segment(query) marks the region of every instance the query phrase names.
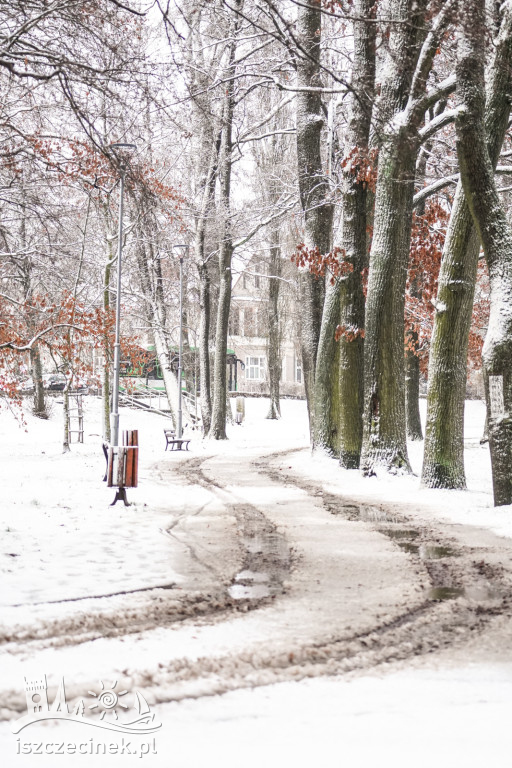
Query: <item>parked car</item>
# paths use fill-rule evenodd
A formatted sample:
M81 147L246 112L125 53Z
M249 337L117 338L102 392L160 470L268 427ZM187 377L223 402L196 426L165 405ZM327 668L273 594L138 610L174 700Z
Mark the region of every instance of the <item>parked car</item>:
M64 391L67 381L65 374L55 373L51 374L44 374L42 378L43 384L44 389L48 391Z
M66 385L67 380L65 374L55 373L45 374L42 377L43 388L47 391L63 391ZM34 390L34 384L33 379L29 377L25 380L21 382L19 388L22 394L27 395L33 394Z

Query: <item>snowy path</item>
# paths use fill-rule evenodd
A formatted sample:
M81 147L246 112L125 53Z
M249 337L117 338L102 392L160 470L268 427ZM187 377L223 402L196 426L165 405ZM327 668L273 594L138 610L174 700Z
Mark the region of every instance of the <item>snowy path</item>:
M152 629L159 621L159 615L142 617L147 604L137 614L132 595L124 597L132 607L125 623L117 621L110 633L104 610L88 621L87 631L108 636L77 645L73 633L67 638L69 615L49 625L49 634L45 641L31 635L24 648L18 643L7 645L13 656L8 673L3 679L4 701L12 706L24 707L24 699L14 692L29 658L32 667L54 669L57 657L60 673L74 678L77 686L92 685L97 676L129 677L132 683L149 688L160 699L195 695L278 679L289 666L292 678L307 672L301 668L307 663L327 662L330 642L368 632L378 623L390 621L422 604L422 582L404 554L396 551L392 543L369 528L330 514L316 497L296 487L283 485L265 476L254 465L255 451L249 450L236 456L237 486L230 485L233 475L233 457L218 456L195 459L182 458L181 463L162 467L163 478L174 487L185 482L191 498L202 497L192 485L192 477L203 492L208 485L210 498L196 507L189 502L186 513L179 516L172 530L178 544L186 540L191 563L202 566L183 573L180 580L181 603L202 621L169 622L169 628ZM258 514L279 532L292 554L288 575L275 594L261 600L228 600L230 587L238 585L237 574L243 571L247 548L262 549L258 573L272 581L275 563L258 538L260 531L244 530ZM222 538L226 531L211 512L220 507L231 531L236 521L239 532L236 559ZM158 592L160 615L177 601L173 589ZM185 589L197 586L197 569L201 588L208 591L197 610L197 591ZM84 640L82 616L77 639ZM314 647L327 643L326 648L317 652ZM12 680L13 693L5 689ZM308 674L317 674L313 665Z

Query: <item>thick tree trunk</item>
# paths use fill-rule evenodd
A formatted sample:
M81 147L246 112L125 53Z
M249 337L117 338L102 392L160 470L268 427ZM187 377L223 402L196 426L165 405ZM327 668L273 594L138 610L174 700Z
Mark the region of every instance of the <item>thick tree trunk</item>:
M425 112L437 99L446 96L443 87L426 97L426 85L434 56L455 4L454 0L446 0L437 16L430 21L431 27L426 35L426 1L397 0L387 5L391 25L377 116L379 155L373 236L366 307L363 442L361 465L364 474L372 474L379 465L391 471L410 471L407 453L405 408L404 330L405 291L410 241L415 171L419 143L418 130L424 119Z
M458 184L446 239L440 273L428 372L427 417L422 483L429 488L465 488L463 427L467 372L467 355L480 243L461 183ZM511 45L504 17L501 32L495 42L493 56L489 66L487 81L487 97L485 121L489 154L494 167L498 160L509 118L510 61Z
M324 122L320 93L304 90L296 95L296 132L299 188L301 204L304 215L304 243L307 249L317 249L322 254L330 252L333 212L332 204L327 201L328 191L328 182L323 172L321 154L321 134ZM324 285L310 273L301 273L300 278L301 320L301 351L303 371L311 434L314 444L326 444L321 428L319 434L315 434L315 403L321 396L315 392L315 372L322 317L324 294ZM319 4L297 6L297 32L301 47L297 60L297 83L300 89L317 88L321 87L320 58L322 15ZM330 388L324 389L325 382L332 377L323 374L324 362L322 358L319 385L330 402Z
M370 258L370 268L366 309L363 444L361 466L364 474L373 474L377 466L381 465L390 470L410 470L407 452L405 406L404 335L404 306L411 227L413 191L416 155L407 149L411 138L396 135L380 147L375 208L374 232Z
M484 118L485 93L483 64L484 58L485 6L484 0L468 0L460 4L461 18L461 30L458 43L457 86L461 104L456 123L457 135L457 148L462 182L473 218L481 239L488 263L490 284L490 320L483 351L484 370L489 383L486 388L489 419L489 441L491 457L495 506L512 504L512 232L494 182L494 168L488 149ZM510 39L512 32L512 5L506 2L503 7L502 34Z
M328 278L325 294L316 360L313 396L314 417L312 434L314 448L320 448L332 455L337 438L337 421L332 419L338 404L334 399L338 389L332 386L338 369L337 364L339 359L335 338L335 333L339 318L340 298L339 284L337 280L332 284Z
M459 186L456 193L446 239L439 278L429 362L427 401L427 415L422 480L423 485L432 488L466 488L463 457L464 445L463 439L464 407L467 373L467 357L479 248L479 240L473 225L462 187Z
M354 62L352 78L352 85L355 91L351 99L345 153L347 158L358 149L343 169L343 232L342 245L346 259L354 269L340 284L340 307L339 324L344 330L339 342L339 421L338 450L341 466L348 468L359 468L362 439L362 425L364 378L364 345L365 301L362 282L362 272L368 265L367 231L368 183L359 177L360 161L364 161L368 155L375 77L375 24L365 22L371 15L375 5L374 0L355 0L354 14L358 20L354 21Z

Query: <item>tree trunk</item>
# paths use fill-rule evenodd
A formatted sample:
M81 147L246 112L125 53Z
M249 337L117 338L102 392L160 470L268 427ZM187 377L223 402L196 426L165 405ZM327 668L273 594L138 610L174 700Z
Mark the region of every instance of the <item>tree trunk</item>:
M199 293L200 313L199 336L199 364L200 386L200 405L203 430L203 434L208 434L211 426L211 394L210 371L210 351L209 347L210 325L210 280L208 264L201 260L198 261L199 281Z
M340 292L338 279L332 284L329 278L326 285L316 361L313 395L314 414L312 434L313 440L313 447L323 449L329 454L333 454L337 436L337 420L332 420L333 412L337 404L333 401L338 387L332 388L338 369L339 357L335 339L335 333L339 318L340 300Z
M105 442L110 443L111 437L110 412L111 412L110 401L110 368L112 359L111 354L111 348L108 329L105 329L102 340L103 361L102 378L102 402L103 424L103 438ZM103 307L105 318L107 318L110 310L110 282L113 259L112 246L112 240L107 237L107 261L104 272L103 297Z
M237 12L243 8L243 0L234 0L236 8L231 32L232 36L229 45L229 59L226 73L230 76L225 91L222 126L222 135L219 159L220 209L220 227L219 268L220 286L216 328L212 416L209 436L215 439L226 439L227 368L226 361L227 343L232 281L231 266L233 252L230 203L232 163L232 138L234 103L234 71L238 32L240 24L240 17Z
M320 93L304 90L296 94L296 131L299 193L304 217L304 245L311 250L317 249L322 254L330 252L333 212L332 204L327 201L328 191L328 182L323 172L321 156L321 134L324 122ZM324 284L310 273L300 273L301 327L301 353L305 388L312 439L315 444L324 444L323 430L315 435L315 402L321 398L321 394L315 392L315 372L322 317ZM320 62L320 53L322 18L320 5L298 5L297 16L297 34L302 49L297 58L297 83L300 89L317 88L321 87ZM319 385L330 402L330 389L325 389L325 382L332 378L323 375L323 361ZM329 343L327 330L323 337Z
M275 224L272 228L271 236L270 260L268 273L269 277L268 294L268 333L267 350L268 372L270 404L267 419L280 419L280 389L281 367L280 338L279 308L278 304L279 298L281 267L281 254L279 225Z
M458 43L457 88L460 95L461 107L456 120L457 144L461 178L472 216L484 248L489 270L490 290L490 320L483 351L484 371L488 379L487 394L487 405L489 417L489 437L495 506L512 504L512 232L494 182L494 168L488 149L484 118L485 93L483 64L484 60L485 0L467 0L461 8L461 30ZM504 4L501 34L509 40L512 35L512 6Z
M390 471L410 471L407 452L405 406L404 333L405 290L410 242L416 162L420 144L418 131L427 110L438 99L445 96L445 90L451 83L427 95L426 86L435 54L454 7L454 0L446 0L437 16L430 21L430 29L426 35L426 1L397 0L389 5L390 33L377 115L379 149L374 226L366 306L363 441L361 467L364 474L373 474L379 465Z
M42 419L48 419L48 414L42 377L42 364L39 346L36 344L30 349L29 356L30 372L34 386L34 393L33 404L35 416ZM23 274L23 289L28 310L28 314L26 320L29 333L35 332L36 328L36 322L31 309L31 304L33 300L33 289L32 278L33 264L31 256L26 256L23 263L22 276ZM21 203L20 229L19 233L21 246L25 251L27 248L27 233L26 231L27 219L25 199L25 190L22 177L21 183L22 205Z
M165 306L155 293L148 260L148 254L143 240L141 239L136 250L136 254L141 287L145 302L145 312L147 321L153 336L156 355L162 372L163 380L173 424L176 428L179 397L179 385L171 365L171 356L166 326ZM185 419L189 416L185 403L181 403Z
M420 372L420 363L418 355L408 347L405 352L405 383L406 405L406 416L407 438L413 441L421 441L423 437L419 406ZM409 341L413 348L417 348L418 342L418 334L414 331L409 331Z
M464 405L467 376L467 355L480 243L461 183L458 184L449 224L440 271L428 374L427 417L422 482L427 488L466 488L464 466ZM487 80L487 99L485 121L489 154L495 168L504 138L510 112L509 94L511 45L504 18L501 32L495 42Z
M42 366L40 352L38 345L33 345L30 350L29 356L30 360L30 371L34 386L34 415L43 419L48 419L48 414L46 406L44 389L42 377Z
M353 271L340 282L340 305L339 324L345 330L339 340L339 424L338 449L341 466L351 469L359 467L362 441L362 425L364 378L364 347L365 301L362 282L362 272L368 265L367 230L368 180L359 178L362 163L368 156L375 76L375 24L364 21L370 17L375 4L373 0L356 0L353 13L359 20L354 21L354 58L352 85L355 91L351 98L346 138L345 157L352 157L343 169L342 203L343 209L343 228L342 245L345 260L353 266Z
M70 413L69 390L71 379L68 379L68 381L63 392L63 453L70 452Z
M431 341L428 380L426 429L422 477L422 484L431 488L466 488L463 457L464 445L463 438L464 412L467 372L467 354L479 249L479 240L473 225L462 187L458 186L449 223L439 277L433 331Z
M375 217L366 308L364 410L362 468L364 474L372 475L379 464L390 470L410 470L407 452L405 410L404 334L404 304L412 215L412 203L416 156L408 150L410 138L396 135L380 147L375 208Z
M213 142L213 131L202 123L203 139L200 150L204 159L209 158L207 173L200 178L200 186L202 193L200 209L196 216L194 248L195 252L195 259L199 277L199 306L200 310L199 331L199 361L201 396L200 401L203 434L207 435L210 431L212 410L211 390L210 355L211 293L211 283L208 257L205 251L206 230L208 218L213 208L216 178L220 148L220 136Z
M229 223L226 218L225 223L224 238L221 244L219 256L220 285L216 329L215 355L214 366L214 384L212 417L209 435L214 439L226 439L227 366L226 361L227 342L232 280L231 269L231 262L233 251L230 234L228 232Z

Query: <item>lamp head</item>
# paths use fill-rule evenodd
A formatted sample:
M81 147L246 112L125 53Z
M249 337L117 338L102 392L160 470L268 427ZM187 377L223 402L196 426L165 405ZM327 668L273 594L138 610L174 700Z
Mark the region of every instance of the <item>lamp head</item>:
M187 254L189 249L189 245L187 244L178 244L173 246L173 250L175 250L177 254L181 261Z
M113 150L114 155L123 173L128 162L129 157L137 148L136 144L126 143L113 143L108 145L108 149Z

